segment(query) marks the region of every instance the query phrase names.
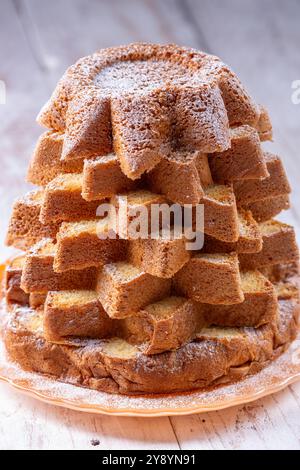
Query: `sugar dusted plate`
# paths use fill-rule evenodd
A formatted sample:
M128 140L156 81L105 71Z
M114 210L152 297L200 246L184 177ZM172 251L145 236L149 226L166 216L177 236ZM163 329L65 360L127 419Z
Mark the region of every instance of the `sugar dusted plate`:
M6 382L23 393L47 403L84 412L113 415L151 417L160 416L183 415L198 413L222 409L232 406L249 402L278 391L290 384L300 379L300 336L294 341L287 351L267 367L255 375L247 377L239 382L204 391L199 391L174 395L167 395L140 397L133 397L118 395L113 395L58 382L50 378L34 373L23 371L17 364L10 361L6 356L5 349L2 341L0 341L0 380Z
M278 391L290 384L300 379L300 335L287 351L270 365L254 376L250 376L236 383L205 391L200 391L175 395L169 395L148 397L132 397L117 395L112 395L58 382L50 378L34 373L25 372L16 364L9 361L6 356L3 343L0 344L0 380L7 382L15 388L35 398L47 403L84 412L113 415L150 417L159 416L184 415L217 410L249 402Z

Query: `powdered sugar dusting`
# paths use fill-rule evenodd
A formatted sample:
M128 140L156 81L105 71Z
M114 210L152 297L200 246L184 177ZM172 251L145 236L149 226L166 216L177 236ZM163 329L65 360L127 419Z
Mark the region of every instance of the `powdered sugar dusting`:
M133 396L115 395L79 387L71 384L61 383L48 377L22 370L17 364L10 362L6 356L4 345L0 341L0 379L10 383L25 392L44 401L57 405L88 412L124 415L145 416L187 414L196 413L225 408L231 406L252 401L261 397L277 391L300 378L300 361L292 360L299 347L299 341L295 341L286 352L268 366L258 373L235 383L198 392L156 396Z
M130 92L135 94L138 93L148 92L162 86L165 87L172 85L182 86L181 85L198 86L202 84L201 76L198 70L194 71L188 69L179 64L169 62L160 60L131 61L118 62L103 69L95 78L95 83L106 95L117 96L121 94Z

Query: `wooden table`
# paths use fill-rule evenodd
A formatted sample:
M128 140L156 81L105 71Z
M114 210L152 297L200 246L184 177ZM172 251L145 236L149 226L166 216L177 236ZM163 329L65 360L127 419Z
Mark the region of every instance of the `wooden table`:
M253 95L270 110L275 132L275 142L264 147L282 155L293 189L293 209L282 216L282 220L289 221L299 228L300 220L299 124L300 120L300 106L292 103L292 82L300 79L300 30L299 26L300 2L296 0L253 0L249 1L231 0L98 0L53 0L49 2L37 0L2 0L0 16L0 79L5 82L7 90L6 105L0 105L1 121L1 169L0 173L1 247L13 199L27 190L29 186L23 180L35 140L41 131L35 123L35 116L50 94L57 80L69 64L98 48L136 41L173 42L202 49L220 56L233 67ZM0 449L135 449L140 448L147 449L300 449L300 382L277 394L248 405L236 407L228 410L187 417L153 419L94 416L48 406L23 396L4 385L0 385ZM1 248L2 259L9 253L9 249ZM99 446L91 446L93 438L100 441Z

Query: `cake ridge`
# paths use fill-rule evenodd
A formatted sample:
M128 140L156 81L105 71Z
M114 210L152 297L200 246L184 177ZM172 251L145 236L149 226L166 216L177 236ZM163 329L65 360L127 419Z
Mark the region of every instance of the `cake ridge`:
M135 114L130 112L133 99L135 109L140 108L139 121L149 124L148 113L152 112L166 121L166 137L174 131L174 126L179 126L180 142L184 145L190 144L197 150L212 152L226 150L230 144L229 125L244 124L258 124L261 111L244 89L234 73L216 57L185 48L180 48L174 45L165 46L141 44L132 44L125 47L106 49L80 60L65 73L48 104L38 116L38 122L47 127L66 132L62 154L63 160L77 158L84 154L88 156L109 153L113 144L119 155L123 171L129 178L136 179L145 171L151 170L158 161L148 154L148 162L145 152L140 161L141 167L137 168L138 153L131 159L132 146L137 137L143 139L143 131L136 129L122 128L123 119L128 120L133 124ZM138 63L149 64L152 60L161 61L166 68L168 63L172 65L168 71L166 82L148 90L144 97L139 88L138 93L116 93L111 96L111 91L125 62L130 64L130 68L136 68ZM107 67L114 67L116 72L110 74L110 80L106 80L107 85L104 90L99 86L100 80L94 80L103 70L107 72ZM191 75L173 83L171 77L175 66L177 75L182 68L182 76L187 75L187 71L195 75L193 83L191 83ZM168 153L168 146L161 148L161 142L156 142L155 147L156 153L162 156ZM161 74L157 74L156 65L148 68L151 73L150 78L158 75L161 82ZM152 140L158 129L153 121L153 129ZM187 128L182 118L182 112L189 123ZM140 70L134 70L135 84ZM201 139L196 133L203 127ZM120 133L127 132L120 141ZM159 102L160 110L156 109ZM72 118L76 112L76 119ZM109 135L112 130L112 139Z

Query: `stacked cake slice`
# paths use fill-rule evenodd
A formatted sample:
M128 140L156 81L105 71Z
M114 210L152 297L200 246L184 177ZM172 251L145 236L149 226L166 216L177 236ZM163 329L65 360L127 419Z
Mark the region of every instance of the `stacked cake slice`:
M298 311L298 251L293 228L274 219L289 203L290 187L280 158L263 150L261 142L273 138L268 111L254 103L231 70L215 57L180 47L139 44L100 51L81 60L67 71L51 98L39 114L39 122L50 129L39 138L29 166L28 180L39 187L15 202L8 230L7 243L25 252L7 264L5 291L10 318L5 337L8 353L25 368L51 375L61 380L105 391L124 393L154 393L189 390L235 379L256 371L278 355L296 335ZM178 233L174 218L167 226L159 218L153 231L153 206L189 208L192 214L190 230L204 234L204 246L192 250L187 232ZM146 222L147 236L134 236L129 226L139 230ZM196 212L199 205L204 209L203 224L198 227ZM112 212L119 220L113 224Z

